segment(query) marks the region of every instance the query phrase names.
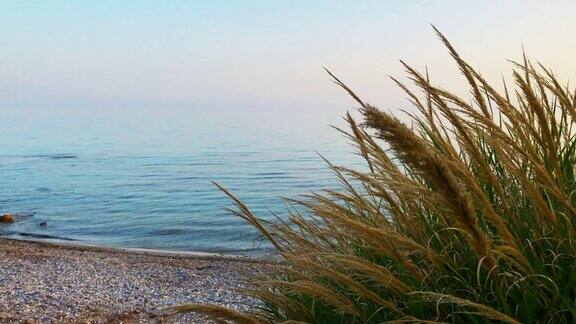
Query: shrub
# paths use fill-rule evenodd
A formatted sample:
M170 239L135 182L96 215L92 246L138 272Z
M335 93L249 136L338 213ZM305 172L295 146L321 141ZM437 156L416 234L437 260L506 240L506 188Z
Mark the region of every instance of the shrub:
M327 190L290 201L285 221L270 222L257 218L244 203L222 188L236 203L235 213L256 227L275 247L280 260L275 271L262 278L256 278L245 293L262 300L262 307L250 314L237 315L236 321L274 322L287 320L322 323L338 322L353 323L392 321L505 322L572 322L576 320L576 274L574 270L576 254L576 180L575 176L576 144L573 127L576 116L576 92L561 84L551 71L524 58L521 63L513 63L514 90L497 90L460 57L445 37L437 31L466 80L471 94L465 99L431 83L426 75L403 63L413 87L392 79L404 90L417 113L411 115L412 127L364 101L331 73L332 78L358 102L364 121L360 125L348 114L349 131L345 132L366 162L366 172L329 165L343 185L343 191ZM224 318L230 315L220 311L213 313Z

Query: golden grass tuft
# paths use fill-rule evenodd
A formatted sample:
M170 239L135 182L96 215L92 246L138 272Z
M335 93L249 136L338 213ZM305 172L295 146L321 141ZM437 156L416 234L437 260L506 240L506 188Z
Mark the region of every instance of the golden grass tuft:
M358 102L364 121L360 125L348 114L349 131L344 131L366 162L367 170L355 170L328 164L345 189L338 191L330 190L309 194L298 200L288 200L287 216L279 222L263 221L251 212L245 204L224 188L219 186L237 204L234 213L253 225L276 247L280 259L277 271L255 281L246 293L262 300L262 307L237 319L259 322L289 321L322 323L407 322L570 322L576 321L576 245L574 241L576 220L576 139L573 129L576 112L576 91L561 84L552 72L541 65L534 66L524 55L522 62L513 64L514 90L504 83L502 91L491 85L460 56L446 38L436 30L463 75L471 96L463 98L432 83L426 70L423 74L402 61L412 87L393 79L406 93L415 110L410 127L391 114L368 104L331 73L332 79Z

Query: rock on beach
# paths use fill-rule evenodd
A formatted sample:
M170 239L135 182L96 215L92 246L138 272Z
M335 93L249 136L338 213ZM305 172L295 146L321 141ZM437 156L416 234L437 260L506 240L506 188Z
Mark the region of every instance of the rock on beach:
M14 222L14 216L12 214L8 213L7 213L0 216L0 223L10 223Z

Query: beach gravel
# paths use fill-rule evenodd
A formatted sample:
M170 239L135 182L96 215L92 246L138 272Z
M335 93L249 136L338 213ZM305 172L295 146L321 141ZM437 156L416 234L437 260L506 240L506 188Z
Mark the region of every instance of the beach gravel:
M237 289L244 286L248 275L260 273L268 268L265 263L249 259L235 259L216 257L205 257L162 255L129 252L109 249L72 247L43 243L0 239L0 322L7 322L172 322L204 322L203 318L191 314L164 318L166 308L187 303L212 303L228 306L238 310L246 310L257 306L256 301L238 294Z

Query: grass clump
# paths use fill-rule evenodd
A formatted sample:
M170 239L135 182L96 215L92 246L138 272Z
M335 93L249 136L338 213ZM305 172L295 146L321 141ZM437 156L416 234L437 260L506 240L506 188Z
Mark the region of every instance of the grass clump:
M514 89L498 91L460 57L444 36L438 33L470 87L470 98L463 98L430 82L427 75L402 62L412 87L393 79L405 92L417 112L410 116L413 123L410 128L394 116L367 103L332 74L333 79L358 102L364 121L359 125L348 113L349 130L345 132L366 162L367 172L330 165L345 189L339 191L327 190L289 201L287 221L270 222L259 219L238 199L224 189L239 207L233 212L256 227L275 247L281 259L275 272L254 280L248 294L262 301L261 309L235 319L257 322L297 321L321 323L341 322L354 323L393 321L408 322L432 321L481 323L486 322L572 322L576 320L576 226L576 180L575 176L576 140L573 128L576 115L576 91L561 85L551 70L526 60L514 64Z

